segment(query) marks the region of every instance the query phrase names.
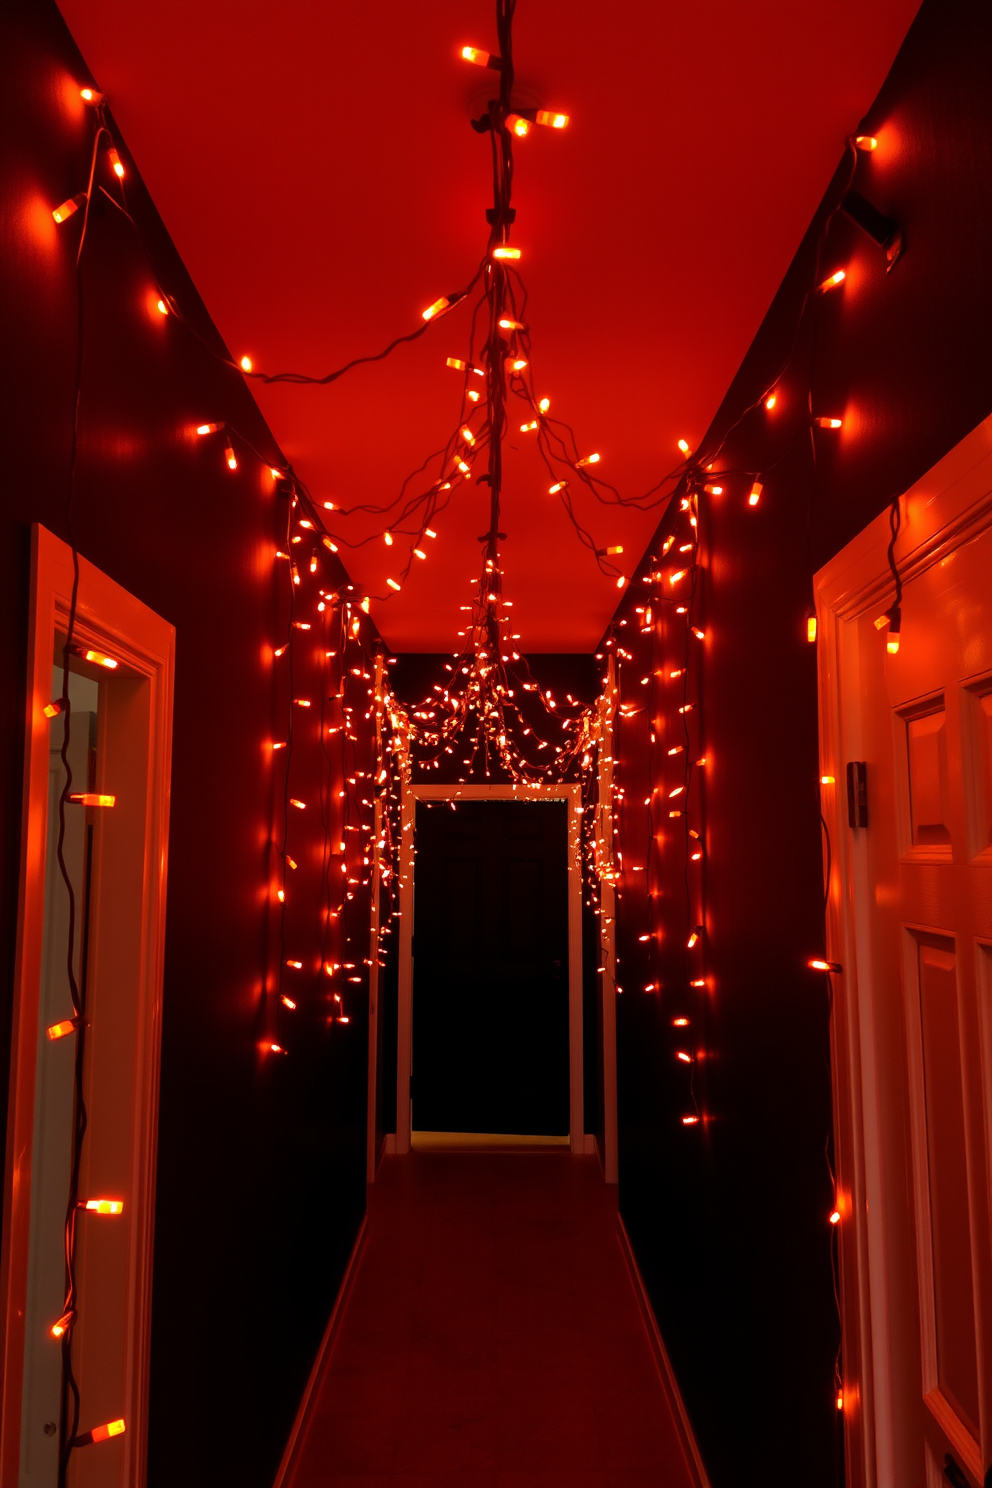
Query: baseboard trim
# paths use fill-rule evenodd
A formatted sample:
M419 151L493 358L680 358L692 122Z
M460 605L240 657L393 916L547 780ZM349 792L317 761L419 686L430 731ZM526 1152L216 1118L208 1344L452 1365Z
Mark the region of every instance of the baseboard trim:
M319 1346L272 1488L290 1488L292 1478L305 1438L314 1404L324 1377L330 1365L330 1358L353 1288L366 1243L367 1215L363 1217L328 1323Z
M622 1219L618 1214L618 1240L626 1263L641 1315L662 1383L672 1411L686 1463L696 1488L711 1488L710 1483L686 1409L630 1239Z

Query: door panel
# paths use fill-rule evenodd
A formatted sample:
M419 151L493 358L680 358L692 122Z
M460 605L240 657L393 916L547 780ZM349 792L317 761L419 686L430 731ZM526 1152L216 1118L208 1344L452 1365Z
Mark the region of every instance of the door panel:
M977 1439L980 1413L975 1324L975 1284L970 1228L965 1113L962 1092L962 1055L958 1001L957 959L953 940L932 936L917 936L917 983L925 1136L925 1191L921 1198L928 1211L930 1249L924 1270L930 1273L933 1285L926 1300L932 1307L932 1357L937 1389L968 1431Z
M876 520L816 576L821 643L821 767L827 780L843 781L849 760L866 762L869 825L852 828L841 792L823 794L836 868L829 885L828 948L843 970L836 979L833 1022L844 1355L844 1396L849 1480L859 1488L932 1488L953 1481L982 1485L992 1457L992 1199L989 1182L992 1123L992 606L992 419L901 498L902 530L894 553L903 584L901 645L891 654L876 622L892 601L888 513Z

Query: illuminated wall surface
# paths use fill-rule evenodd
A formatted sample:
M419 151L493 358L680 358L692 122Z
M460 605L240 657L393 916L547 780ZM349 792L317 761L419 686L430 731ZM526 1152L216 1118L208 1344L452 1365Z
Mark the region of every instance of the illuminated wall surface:
M716 419L721 493L701 496L691 638L667 577L685 533L686 512L666 518L625 598L613 636L621 657L619 983L620 1203L716 1487L834 1483L836 1318L830 1276L827 1025L824 981L803 968L822 945L814 648L805 638L811 572L990 411L990 140L987 115L988 7L927 0L865 125L881 144L857 161L856 189L905 230L905 253L888 275L883 251L845 217L834 218L820 256L823 276L844 267L848 280L819 298L770 411L759 400L790 351L822 228L814 223ZM234 423L268 459L278 454L243 384L191 337L173 337L148 297L149 268L127 219L108 208L90 214L96 249L85 264L84 374L75 520L81 552L177 626L177 670L152 1372L151 1484L269 1484L364 1207L365 1114L364 982L346 987L352 1021L330 1024L315 997L286 1034L294 1058L259 1060L258 984L265 958L275 721L285 710L271 639L287 624L285 588L272 575L279 505L265 467L224 468L222 445L187 432L204 419ZM52 230L51 205L78 189L84 151L58 100L62 78L86 72L53 3L7 5L3 21L2 445L0 823L0 956L5 1000L11 983L16 905L30 522L64 533L75 346L73 253ZM322 914L320 875L290 904L286 933L307 963L354 960L368 912L358 885L325 946L305 939ZM135 179L128 196L157 278L199 303L151 203ZM327 766L302 733L293 766L301 795L319 791ZM357 678L347 779L368 767L370 742ZM321 855L327 834L315 826L299 836L301 854ZM548 681L563 687L572 658L548 659ZM842 417L841 429L809 431L811 413ZM754 224L718 222L728 247ZM0 1067L7 1076L10 1008L5 1002ZM343 785L346 811L356 813L362 789ZM686 806L673 795L691 763ZM205 310L199 331L218 346Z

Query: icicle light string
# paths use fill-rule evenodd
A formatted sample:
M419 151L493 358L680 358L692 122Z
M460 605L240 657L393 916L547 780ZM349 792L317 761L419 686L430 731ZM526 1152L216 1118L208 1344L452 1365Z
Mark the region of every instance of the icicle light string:
M491 104L486 126L491 132L494 191L487 256L464 289L442 297L423 314L424 325L392 341L382 352L356 359L321 377L256 371L248 359L217 358L246 377L260 380L330 384L358 365L385 359L400 345L419 339L432 323L467 298L482 279L483 294L473 309L471 347L480 310L488 309L488 331L482 356L485 391L468 386L477 360L473 350L465 364L459 426L440 451L428 457L404 483L397 498L386 506L359 504L341 511L340 516L396 514L391 531L412 539L400 580L389 580L390 591L400 591L416 558L422 559L428 529L485 453L489 469L475 481L490 485L490 524L485 536L481 572L466 631L469 643L454 658L449 687L417 707L401 704L384 679L381 698L365 688L369 720L375 707L383 709L385 744L373 772L361 772L355 754L350 768L345 755L358 742L356 710L362 705L346 702L349 675L368 682L369 649L360 633L369 603L335 572L319 603L339 617L341 641L338 646L341 767L345 784L366 778L366 792L383 796L382 877L396 885L395 851L399 838L399 791L412 764L436 768L457 749L467 771L497 767L519 782L562 779L567 771L578 769L583 779L583 803L588 803L600 764L598 734L604 700L565 719L533 681L523 682L507 669L509 662L521 662L516 635L506 640L508 601L503 600L499 526L503 439L509 422L507 394L527 409L526 431L537 434L536 445L568 520L603 572L618 573L618 587L624 587L625 577L603 560L620 549L600 548L576 515L571 486L579 482L601 504L648 510L682 492L677 520L698 501L700 489L718 479L736 479L743 472L713 471L732 432L763 403L769 412L777 400L777 388L791 367L809 304L818 289L822 248L839 204L826 217L817 242L814 279L799 309L792 343L775 376L711 449L693 454L685 440L678 441L683 459L641 496L626 497L591 470L599 461L598 452L583 452L569 425L549 416L550 402L537 394L533 378L526 286L513 264L520 253L509 244L514 133L522 133L512 109L512 22L516 0L497 0L497 26L501 56L486 61L500 76L500 98ZM294 614L315 571L326 581L324 552L364 546L381 532L354 542L332 528L288 462L282 459L272 475L292 491L291 511L304 531L289 531L286 550ZM682 716L685 755L680 798L685 840L687 953L705 949L705 893L694 895L688 871L694 844L705 837L700 814L700 835L689 824L696 770L691 757L702 749L697 720L689 721L693 649L689 639L696 592L696 548L698 522L691 517L689 604L673 608L687 617ZM333 911L326 887L323 950L326 959L330 919L336 914L344 937L344 912L356 885L377 889L361 871L372 862L371 827L345 820L352 803L348 792L342 814L344 829L353 828L364 860L352 878L344 850L340 908ZM584 805L582 827L589 878L588 901L601 913L598 885L604 874L615 880L616 870L601 855L592 817ZM538 736L514 697L518 687L537 699L547 716L557 720L562 737L559 743ZM837 429L842 421L831 414L815 415L810 401L807 421L764 471L775 468L794 448L796 439L818 427ZM261 453L226 423L203 425L204 432L223 432L229 467L237 469L233 439L262 461ZM179 320L216 358L219 354L180 313L174 298L160 289L158 310ZM331 840L334 812L321 810L324 839L322 862L330 866L335 855ZM283 951L289 828L284 823L280 930ZM439 478L411 497L409 487L440 458ZM604 642L603 652L616 650L619 685L624 663L632 658L613 635ZM98 94L99 115L94 142L94 164L102 137L110 134ZM294 548L304 548L304 533L318 555L307 565L294 556ZM67 202L53 214L58 222L77 211L83 197ZM292 751L287 748L284 811L294 806L289 787ZM140 241L141 236L127 208L101 186L100 191L127 217ZM608 815L613 816L625 798L623 784L616 788ZM322 749L331 730L321 705L319 729ZM755 477L748 504L757 505L764 483ZM697 966L686 963L690 987L706 987L706 978L689 976ZM93 190L93 167L85 197L84 232ZM363 657L360 667L347 666L349 647ZM893 564L897 588L893 611L898 635L899 575ZM111 145L107 158L120 179L119 158ZM288 647L291 672L296 635L292 620ZM476 63L484 55L466 47L462 55ZM851 186L857 158L853 146L847 187ZM660 608L673 597L657 593L654 603ZM368 961L353 954L355 963L335 967L335 972ZM634 710L621 703L620 717L632 718ZM536 755L550 748L547 763L531 756ZM328 772L321 790L332 792ZM839 270L830 278L833 286L843 278ZM698 1124L698 1110L685 1124ZM280 972L288 957L280 954ZM812 360L806 382L812 383ZM292 718L286 744L292 739Z

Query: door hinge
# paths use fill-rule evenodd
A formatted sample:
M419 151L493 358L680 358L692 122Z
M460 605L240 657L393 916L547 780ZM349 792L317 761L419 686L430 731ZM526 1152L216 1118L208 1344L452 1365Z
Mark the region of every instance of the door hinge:
M864 828L868 827L867 772L866 762L850 761L846 765L847 779L848 813L849 826L853 828Z

